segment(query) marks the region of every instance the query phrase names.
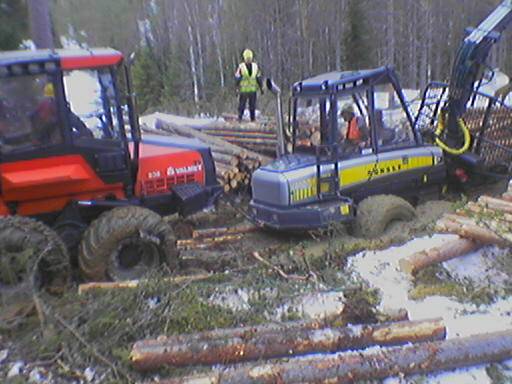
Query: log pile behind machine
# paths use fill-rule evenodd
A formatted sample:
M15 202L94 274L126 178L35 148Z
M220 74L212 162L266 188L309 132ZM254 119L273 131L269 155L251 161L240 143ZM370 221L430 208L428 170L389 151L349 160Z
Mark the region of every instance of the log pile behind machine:
M271 158L266 150L272 146L272 154L275 154L275 139L252 139L244 133L242 125L238 124L238 128L228 127L230 135L225 138L221 132L225 132L224 125L220 126L191 127L176 123L171 120L166 120L164 114L162 118L158 118L154 128L143 126L143 131L151 134L168 135L173 135L197 139L210 147L216 168L217 178L225 192L245 191L249 188L252 173L262 165L270 162ZM268 133L263 133L268 136Z

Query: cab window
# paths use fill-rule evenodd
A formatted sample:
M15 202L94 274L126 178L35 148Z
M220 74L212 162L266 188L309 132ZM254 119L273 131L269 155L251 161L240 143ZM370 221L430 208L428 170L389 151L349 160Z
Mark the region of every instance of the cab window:
M376 86L374 95L375 105L374 117L375 119L375 129L378 145L380 150L391 150L415 145L415 139L411 125L404 110L396 92L389 83L384 85Z
M63 138L59 114L58 102L55 96L55 84L52 76L44 74L38 75L22 75L3 78L0 82L0 153L5 155L14 152L33 149L39 147L46 147L63 143Z
M367 100L365 92L355 92L354 94L338 97L337 121L339 141L343 153L350 155L368 154L373 152L372 147Z
M113 78L109 70L104 69L100 70L76 70L65 72L63 80L70 113L69 118L73 138L78 141L90 139L107 140L115 140L121 138L122 120L121 110L116 97L115 86Z

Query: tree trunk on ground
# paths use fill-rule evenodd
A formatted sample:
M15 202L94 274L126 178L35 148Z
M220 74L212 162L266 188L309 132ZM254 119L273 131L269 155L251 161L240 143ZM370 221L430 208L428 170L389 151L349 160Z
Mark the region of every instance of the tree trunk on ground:
M437 222L436 226L439 231L456 234L462 237L471 239L484 244L495 244L501 246L507 245L507 241L492 231L477 224L474 220L460 216L450 214L445 216Z
M202 229L194 230L192 236L194 238L201 238L218 236L230 234L237 234L248 233L257 231L261 228L252 224L248 224L246 225L241 225L233 227L210 228L206 229Z
M242 234L231 234L217 237L206 238L192 239L177 240L176 245L177 249L204 249L212 247L216 245L228 242L239 240L242 238Z
M52 31L52 24L50 14L49 0L29 0L28 3L31 37L35 45L38 49L42 49L46 48L50 49L54 49L54 43Z
M444 339L446 330L440 319L431 320L372 325L350 326L343 328L328 328L317 330L299 330L274 332L259 334L247 334L242 337L208 340L200 340L178 343L174 340L147 340L136 342L132 349L131 356L132 363L137 369L144 370L157 368L162 365L180 366L225 364L256 360L264 358L274 358L322 352L332 352L350 349L360 349L373 345L399 345L411 342L420 342Z
M129 281L107 282L92 282L80 284L78 288L78 293L81 294L93 290L104 290L117 289L136 288L142 284L148 283L148 280L127 280ZM177 276L161 279L161 282L172 284L177 284L190 283L196 281L204 280L212 276L209 274L197 274L199 275L181 276Z
M352 383L364 380L379 379L395 376L434 372L502 361L512 358L512 330L498 332L448 340L431 342L386 349L314 357L306 359L292 359L288 362L253 366L243 366L223 371L217 370L209 374L201 376L177 378L159 381L162 384L187 384L200 383L223 384L239 383L254 384L272 384L311 383L328 382L332 384L337 383Z
M419 271L431 265L443 262L456 257L464 255L481 247L481 244L469 239L459 238L459 239L448 242L439 247L435 247L430 249L417 252L410 256L399 261L400 268L404 272L414 275Z
M478 203L482 205L487 208L503 212L504 213L512 213L512 202L503 199L495 198L488 196L482 196L478 199Z

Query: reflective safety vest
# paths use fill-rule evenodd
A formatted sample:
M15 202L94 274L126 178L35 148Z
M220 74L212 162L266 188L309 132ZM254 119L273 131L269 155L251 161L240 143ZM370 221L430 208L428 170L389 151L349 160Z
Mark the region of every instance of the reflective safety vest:
M258 84L257 80L259 69L257 63L251 63L252 67L252 71L250 75L246 63L242 63L239 65L239 69L241 77L241 80L239 85L241 93L248 93L257 92L258 88Z
M362 137L360 129L358 126L357 118L355 115L348 123L348 127L346 137L346 139L351 141L360 142L362 139Z

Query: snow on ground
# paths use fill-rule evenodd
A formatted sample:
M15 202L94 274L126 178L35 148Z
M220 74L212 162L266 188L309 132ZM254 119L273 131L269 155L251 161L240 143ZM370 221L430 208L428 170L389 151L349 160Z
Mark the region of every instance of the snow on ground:
M335 318L343 313L344 305L344 298L342 292L334 291L330 291L326 292L315 292L298 297L291 302L288 302L278 307L272 317L274 319L279 321L291 313L297 313L302 319L313 320L323 320Z
M488 306L477 306L471 303L461 303L451 298L439 296L432 296L416 301L408 299L408 292L413 286L411 277L400 270L399 265L399 260L418 251L438 246L457 237L453 235L435 235L431 237L417 238L403 245L379 251L364 251L349 259L349 267L361 278L367 281L371 287L379 289L382 295L381 308L392 309L407 308L411 320L416 320L439 317L443 318L447 328L447 338L461 337L484 333L506 330L512 328L512 299L500 299ZM504 280L504 275L491 267L492 261L501 251L488 247L481 250L462 257L444 263L444 267L457 279L469 279L481 284L495 283ZM490 379L485 370L485 366L464 369L428 376L428 383L434 384L461 383L491 383ZM398 379L388 379L385 384L399 383Z

